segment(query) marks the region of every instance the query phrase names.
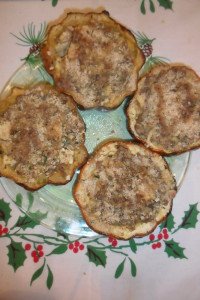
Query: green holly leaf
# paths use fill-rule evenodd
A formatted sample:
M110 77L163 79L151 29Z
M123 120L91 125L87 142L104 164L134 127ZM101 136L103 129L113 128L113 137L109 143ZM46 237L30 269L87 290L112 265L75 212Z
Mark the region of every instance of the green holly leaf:
M184 212L185 214L182 220L182 222L180 226L180 228L188 229L191 228L195 228L198 221L197 217L199 213L198 209L197 208L197 203L195 204L190 205L189 210L188 210Z
M15 225L11 228L18 227L19 227L24 230L28 228L33 228L38 224L28 216L26 215L24 216L20 216L17 221Z
M16 223L12 228L17 227L19 227L24 230L28 228L33 228L39 224L42 219L46 218L47 214L47 213L44 214L38 211L34 213L30 213L30 217L26 215L22 216L19 217Z
M124 268L124 266L126 258L124 258L124 259L119 265L116 270L115 275L115 277L116 279L120 277L123 272Z
M25 253L25 251L23 247L21 242L16 242L12 240L11 241L10 245L7 246L8 250L8 256L9 260L8 264L10 264L13 268L15 272L19 267L23 265L25 260L27 257Z
M16 196L15 202L20 208L22 206L22 202L23 198L21 194L19 192Z
M180 244L176 242L172 239L168 241L164 241L165 245L165 250L164 250L168 255L170 257L178 258L180 259L187 258L184 254L184 252L185 248L184 248L178 245Z
M135 239L130 239L129 242L130 248L132 251L132 252L136 253L137 249L137 246L134 240Z
M140 9L142 13L142 14L146 14L145 4L145 0L143 0L141 3Z
M87 247L87 251L86 255L89 257L89 261L94 263L97 267L98 266L100 265L104 267L106 266L106 262L107 258L105 250L102 250L97 248L93 246L88 245Z
M160 226L161 229L166 228L171 232L171 231L174 227L175 226L174 217L172 214L173 213L170 213L167 218Z
M173 2L169 0L156 0L158 1L160 6L164 7L166 9L171 9L172 11L172 8Z
M137 273L137 269L135 264L131 258L129 258L129 260L131 264L131 274L134 278L135 277Z
M62 254L66 252L68 248L67 244L62 244L57 247L51 252L47 255L45 256L49 256L53 254Z
M43 272L45 264L45 259L44 262L42 266L37 270L36 270L31 279L30 285L32 285L33 281L34 281L40 277Z
M33 204L34 198L33 194L30 192L26 193L28 194L29 205L28 206L28 210L30 210Z
M45 213L43 213L38 210L39 211L33 212L35 213L29 212L29 214L30 218L34 220L36 223L40 223L42 220L46 218L48 214L47 212Z
M59 0L52 0L52 6L55 7L57 5L58 1Z
M149 0L150 8L150 10L153 14L155 12L155 8L154 4L152 0Z
M9 218L10 220L11 214L10 204L4 201L4 199L0 199L0 221L4 221L6 224L7 225Z
M48 265L47 263L48 274L46 284L49 290L50 289L51 289L53 282L53 274L49 266Z

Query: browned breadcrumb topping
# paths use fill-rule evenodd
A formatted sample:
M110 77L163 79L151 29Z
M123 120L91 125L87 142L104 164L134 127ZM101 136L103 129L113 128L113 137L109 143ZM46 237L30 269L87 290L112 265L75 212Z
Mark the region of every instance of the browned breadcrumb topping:
M84 142L84 124L71 100L68 96L58 93L52 89L45 92L40 86L26 90L24 94L17 97L16 103L12 105L1 115L0 122L0 136L1 154L3 154L3 163L5 167L9 166L18 174L24 177L25 183L31 183L38 182L50 176L55 171L61 171L71 164L73 164L74 156L74 151L80 147ZM66 181L70 179L66 177Z
M153 156L146 153L138 152L134 156L129 149L121 145L115 146L116 152L111 151L104 156L98 155L93 162L92 171L87 177L83 179L87 196L90 200L85 208L88 216L92 219L91 223L95 224L95 218L98 218L98 222L116 226L124 226L134 230L136 224L154 221L160 209L165 208L170 202L175 192L175 184L172 176L169 182L164 175L159 164Z
M56 82L57 85L67 92L69 91L79 95L83 105L92 107L97 106L105 106L111 99L124 93L124 90L134 91L136 83L137 75L134 71L134 60L135 54L131 51L127 41L122 31L118 26L114 27L108 23L101 21L93 16L87 24L64 27L62 33L56 37L56 41L55 50L57 59L53 68L59 65L60 72L60 76Z
M140 105L137 102L137 96L134 100L139 112L136 119L135 129L138 135L143 139L169 151L175 151L186 150L194 144L199 143L200 137L200 81L197 75L191 70L181 66L177 67L166 67L158 72L152 74L143 79L139 87L139 97L144 98L144 104L140 109Z

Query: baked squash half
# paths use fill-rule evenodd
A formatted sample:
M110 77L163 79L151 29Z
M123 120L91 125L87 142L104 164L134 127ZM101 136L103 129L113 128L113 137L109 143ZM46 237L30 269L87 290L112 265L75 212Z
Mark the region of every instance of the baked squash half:
M87 151L84 145L85 137L85 126L83 121L79 114L75 104L71 97L60 93L48 83L40 83L34 86L25 88L13 88L10 95L5 99L0 102L0 175L13 179L17 183L30 190L37 190L48 183L55 184L64 184L71 180L76 168L83 164L87 157Z
M200 147L200 78L193 70L183 65L173 64L155 67L139 81L137 91L131 101L127 111L128 123L129 128L134 137L141 141L148 147L161 154L168 155L181 153L196 148Z
M106 11L101 13L69 13L60 23L49 28L46 41L42 49L42 55L45 66L48 72L53 76L55 83L59 90L71 95L80 107L87 109L100 107L108 109L114 108L120 105L126 96L131 95L136 89L138 76L138 72L144 63L144 58L142 52L138 47L134 36L130 31L112 19Z
M176 194L176 184L165 160L159 155L147 149L140 145L125 141L111 141L98 148L82 168L79 175L73 191L74 197L82 212L83 217L87 223L94 231L121 239L128 239L132 237L142 237L153 231L158 224L166 218L172 207L172 200Z

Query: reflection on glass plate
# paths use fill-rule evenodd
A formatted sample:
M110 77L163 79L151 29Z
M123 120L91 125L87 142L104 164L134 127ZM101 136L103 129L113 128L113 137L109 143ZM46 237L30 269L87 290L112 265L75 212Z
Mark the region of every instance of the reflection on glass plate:
M31 193L27 191L10 180L5 178L1 178L1 183L8 194L22 210L29 214L34 212L35 219L44 225L59 232L84 236L93 236L98 235L90 229L84 221L78 207L75 202L72 195L72 187L79 171L77 171L72 181L64 186L59 186L47 185L38 191ZM112 111L93 110L81 111L80 112L86 124L86 146L90 154L92 152L96 145L106 139L121 138L126 139L130 139L131 137L126 127L126 118L124 112L124 107L128 99L117 109ZM45 80L53 83L52 79L41 67L40 63L31 68L26 62L15 74L14 74L3 90L1 95L2 99L10 90L14 86L23 86ZM176 179L178 187L180 184L186 171L189 161L189 153L170 157L166 159ZM45 214L37 214L38 211ZM41 219L41 215L45 216L45 218Z

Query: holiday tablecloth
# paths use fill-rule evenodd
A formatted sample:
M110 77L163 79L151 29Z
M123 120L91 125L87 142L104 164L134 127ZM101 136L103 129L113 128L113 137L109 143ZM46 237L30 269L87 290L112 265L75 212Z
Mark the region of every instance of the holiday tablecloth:
M167 299L196 300L200 299L200 233L200 220L199 216L200 206L200 149L192 152L190 161L186 174L175 199L172 211L165 222L158 227L155 232L144 238L122 241L102 236L87 238L81 236L63 235L41 226L35 220L35 213L41 221L46 217L45 213L32 210L32 215L27 216L20 208L24 197L20 193L12 201L1 186L0 189L0 299L5 300L20 299L48 299L52 300L77 299L121 299L148 300ZM108 10L114 18L135 32L139 46L145 55L147 69L159 63L176 62L182 62L191 66L200 74L199 47L200 47L199 36L200 20L199 16L200 6L199 0L188 1L184 0L130 0L118 1L114 0L100 1L96 0L44 1L29 0L9 1L0 1L0 84L1 90L15 70L22 64L21 58L31 65L34 54L38 49L34 43L28 47L19 46L24 38L21 34L27 33L31 26L36 30L44 23L56 18L63 13L64 9L83 9L88 8ZM28 193L29 205L32 206L34 199L31 193ZM17 202L18 207L13 201Z

